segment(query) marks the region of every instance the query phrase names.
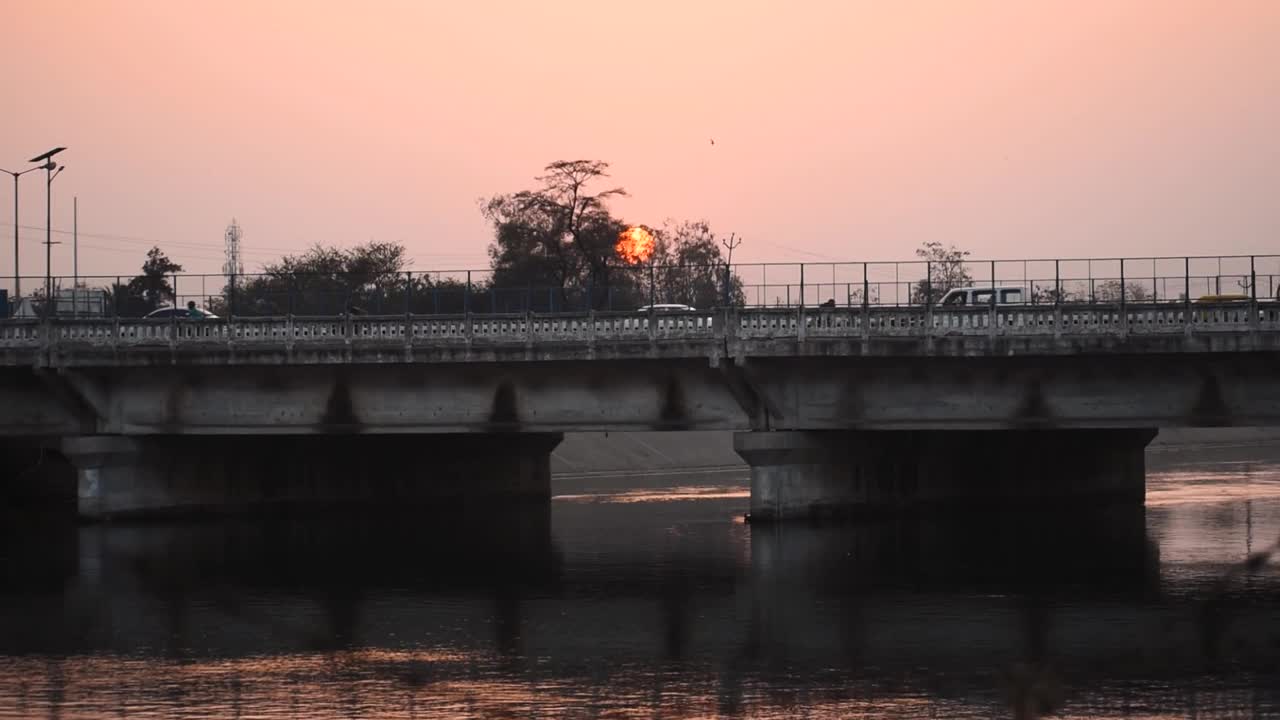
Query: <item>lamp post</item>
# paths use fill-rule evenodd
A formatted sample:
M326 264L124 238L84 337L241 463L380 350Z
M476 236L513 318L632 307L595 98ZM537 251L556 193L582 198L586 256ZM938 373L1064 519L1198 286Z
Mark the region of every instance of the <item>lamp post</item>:
M14 183L14 286L15 302L20 301L21 295L19 259L19 178L28 173L40 169L39 165L26 170L17 172L1 169L0 171L12 176Z
M34 163L43 162L39 167L46 171L46 268L45 288L46 317L48 317L54 305L51 278L51 247L53 243L51 239L51 189L53 180L64 170L66 166L60 166L51 158L67 148L58 147L29 160Z

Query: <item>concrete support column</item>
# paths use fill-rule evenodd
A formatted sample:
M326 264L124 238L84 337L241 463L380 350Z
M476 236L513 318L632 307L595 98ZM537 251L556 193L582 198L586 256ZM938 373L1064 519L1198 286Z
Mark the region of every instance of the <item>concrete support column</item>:
M78 470L78 512L85 518L248 511L274 505L348 505L420 506L424 512L467 505L523 501L550 501L550 454L562 437L558 434L462 434L454 435L160 436L135 437L99 436L64 439L63 452Z
M922 506L971 504L985 506L1013 503L1045 504L1072 501L1091 503L1122 501L1141 504L1145 494L1144 449L1157 432L1149 429L1030 431L800 431L736 433L735 449L751 467L751 516L753 520L778 520L851 516Z
M119 436L84 436L63 439L62 452L75 468L77 485L77 511L82 517L95 518L109 514L114 505L138 505L143 502L137 497L120 497L131 495L135 490L149 485L138 463L140 451L138 440Z

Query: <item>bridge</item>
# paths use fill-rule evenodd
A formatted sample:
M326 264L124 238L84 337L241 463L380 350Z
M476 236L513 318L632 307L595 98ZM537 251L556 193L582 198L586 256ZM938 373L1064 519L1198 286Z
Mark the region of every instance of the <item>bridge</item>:
M735 430L737 451L752 465L752 517L783 518L850 513L931 502L1056 501L1104 498L1142 500L1142 449L1159 427L1280 424L1280 303L1268 300L1180 301L967 306L853 304L842 307L737 307L674 313L613 311L239 317L199 320L61 316L0 321L0 435L11 446L59 453L76 468L78 508L87 516L294 501L340 501L393 496L433 503L445 499L549 496L549 452L565 431ZM423 478L387 479L426 465ZM271 473L290 480L276 483L245 480Z

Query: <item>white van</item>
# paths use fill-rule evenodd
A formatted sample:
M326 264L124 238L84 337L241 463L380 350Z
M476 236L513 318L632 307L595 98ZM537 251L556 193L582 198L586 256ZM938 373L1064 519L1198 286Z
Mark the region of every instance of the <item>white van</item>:
M992 304L1001 305L1020 305L1026 303L1024 288L1005 286L1003 287L975 287L955 288L947 292L939 302L940 306L987 306Z

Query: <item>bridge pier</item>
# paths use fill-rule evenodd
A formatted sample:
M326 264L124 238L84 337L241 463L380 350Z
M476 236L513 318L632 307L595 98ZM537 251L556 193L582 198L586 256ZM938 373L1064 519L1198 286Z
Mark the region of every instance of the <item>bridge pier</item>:
M461 507L525 501L550 502L550 453L563 437L557 433L505 434L242 436L86 436L63 439L62 452L76 468L78 514L89 519L186 514L251 512L277 506L366 505L418 511L429 517L432 512L451 512Z
M1155 429L1112 429L1100 430L915 431L799 431L743 432L735 434L735 449L751 467L750 515L753 520L819 519L873 515L896 509L967 504L976 507L1016 504L1049 506L1069 502L1092 504L1115 502L1141 504L1145 496L1144 448L1157 433Z

